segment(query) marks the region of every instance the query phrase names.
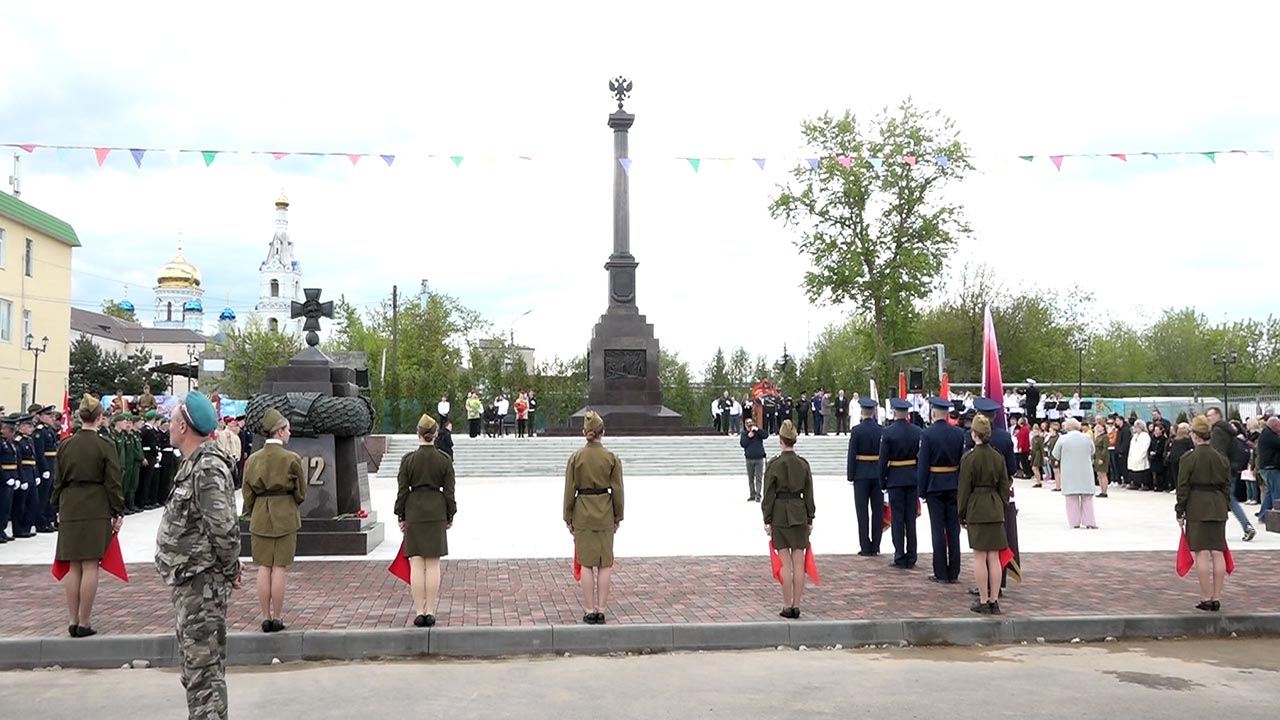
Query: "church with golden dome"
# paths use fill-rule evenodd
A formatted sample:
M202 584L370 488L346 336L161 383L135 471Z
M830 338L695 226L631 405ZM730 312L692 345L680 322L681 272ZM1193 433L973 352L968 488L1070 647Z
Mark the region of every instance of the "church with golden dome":
M175 257L160 269L154 290L155 300L155 310L153 326L157 328L184 328L199 332L204 332L203 298L204 292L201 272L185 258L180 239Z

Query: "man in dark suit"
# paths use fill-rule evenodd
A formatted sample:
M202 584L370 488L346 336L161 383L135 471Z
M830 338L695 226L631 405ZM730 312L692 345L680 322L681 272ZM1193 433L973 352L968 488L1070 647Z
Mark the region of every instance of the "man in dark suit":
M932 537L934 582L954 584L958 581L961 567L960 548L960 529L957 500L960 460L964 451L965 431L946 422L952 405L946 398L935 397L930 400L931 424L921 433L917 469L918 491L925 499L929 508Z
M845 396L845 392L842 388L833 402L837 428L836 435L849 432L849 416L850 404L849 399Z
M865 557L879 555L883 526L883 497L880 487L879 464L879 452L883 428L875 418L876 402L868 397L859 401L862 420L850 433L847 466L847 478L854 488L857 520L858 525L859 555Z
M1032 424L1037 423L1038 412L1038 408L1041 395L1034 379L1028 378L1026 382L1028 386L1025 393L1025 408L1026 414Z
M825 435L824 421L826 411L824 407L825 396L824 391L820 388L814 395L812 399L812 405L814 428L814 435Z
M796 407L798 415L798 423L797 430L804 433L806 436L809 435L809 420L812 407L806 392L802 392Z
M896 418L882 433L878 461L881 489L888 492L891 516L891 532L896 555L890 566L899 569L912 569L917 561L916 525L918 502L916 466L917 467L921 430L909 422L910 402L896 397L890 402Z

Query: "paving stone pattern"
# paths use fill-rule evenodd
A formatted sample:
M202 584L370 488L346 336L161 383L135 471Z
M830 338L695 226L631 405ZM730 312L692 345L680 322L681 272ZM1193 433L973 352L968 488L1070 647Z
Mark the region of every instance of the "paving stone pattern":
M1117 552L1113 553L1043 553L1025 556L1027 581L1012 586L1003 603L1006 614L1016 617L1087 616L1166 613L1197 614L1198 588L1193 575L1176 577L1172 552ZM782 596L769 574L768 558L720 557L620 559L614 573L614 596L609 611L610 623L702 623L776 621ZM567 560L445 560L438 620L441 626L524 626L578 623L581 615L580 594ZM822 585L805 592L803 620L831 620L971 617L967 593L972 571L966 554L961 585L940 585L928 582L930 559L926 554L912 572L888 569L889 555L873 558L839 555L818 558ZM388 573L384 561L299 562L290 572L285 621L294 629L396 628L410 626L413 614L409 588ZM46 566L4 566L0 568L0 637L65 636L64 589L52 579ZM129 565L132 582L127 585L104 575L92 622L99 631L113 635L172 633L174 619L168 593L149 564ZM1280 553L1243 551L1236 554L1237 571L1228 581L1222 610L1234 613L1280 612L1274 581L1280 574ZM253 568L246 568L244 589L234 594L228 623L231 631L253 631L259 627Z

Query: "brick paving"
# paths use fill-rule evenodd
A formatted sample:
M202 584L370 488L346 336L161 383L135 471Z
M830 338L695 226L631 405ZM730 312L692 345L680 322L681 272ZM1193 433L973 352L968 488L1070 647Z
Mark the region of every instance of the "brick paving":
M1173 552L1117 552L1109 553L1042 553L1024 556L1027 581L1012 585L1003 605L1008 616L1054 616L1177 613L1192 614L1199 594L1193 573L1182 579L1175 576ZM781 593L769 574L768 558L722 557L619 559L608 620L615 623L667 623L775 621ZM572 579L569 560L445 560L438 620L441 626L498 626L568 624L580 621L580 591ZM916 570L905 572L886 568L890 555L871 558L839 555L818 558L822 585L805 592L804 619L828 620L969 617L967 589L972 573L966 554L961 584L950 586L928 582L930 558L922 555ZM411 626L413 612L409 588L389 574L383 561L298 562L291 570L285 620L294 629L361 629ZM43 566L0 566L0 637L61 636L66 626L63 591ZM159 634L172 632L173 616L168 593L149 564L129 565L132 582L126 585L104 574L93 618L94 627L109 634ZM1280 552L1238 551L1236 572L1226 583L1224 612L1280 612L1275 583L1280 574ZM232 631L254 631L260 624L251 568L246 568L246 587L234 594L228 622Z

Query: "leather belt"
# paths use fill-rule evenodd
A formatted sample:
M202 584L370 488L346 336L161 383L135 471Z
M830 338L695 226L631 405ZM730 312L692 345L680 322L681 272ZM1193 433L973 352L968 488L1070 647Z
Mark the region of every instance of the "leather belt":
M954 473L959 470L959 466L929 466L929 472L936 474L943 474Z
M601 495L610 494L610 488L580 488L576 491L578 495Z
M284 490L272 490L259 493L255 493L257 496L262 497L289 496L293 495L293 489L286 489Z
M800 492L794 492L780 491L775 494L776 499L802 499L804 495Z
M855 461L872 462L879 462L879 455L855 455Z
M430 485L424 484L425 485L413 486L409 486L409 492L430 490L433 491L441 492L440 488L435 487Z
M887 463L891 467L909 467L917 465L917 460L892 460Z

